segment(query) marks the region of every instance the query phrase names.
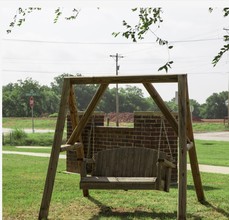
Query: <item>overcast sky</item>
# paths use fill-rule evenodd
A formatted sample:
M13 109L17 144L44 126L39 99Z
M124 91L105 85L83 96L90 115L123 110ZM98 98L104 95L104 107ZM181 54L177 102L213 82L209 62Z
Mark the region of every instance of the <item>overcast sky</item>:
M154 35L149 32L142 41L135 43L121 37L114 38L111 32L124 30L122 24L123 19L133 25L138 21L137 13L131 12L131 7L140 6L139 1L96 1L87 5L81 1L68 1L64 4L52 0L50 4L39 3L35 1L25 2L24 6L37 6L42 7L42 11L34 12L26 17L26 22L20 27L15 27L10 35L5 32L13 18L19 6L23 6L14 1L2 1L1 6L1 31L2 79L3 85L30 77L43 85L50 85L54 78L62 73L81 74L85 76L110 75L115 75L115 60L109 56L118 53L125 57L119 60L120 68L119 75L167 74L163 72L158 72L157 69L170 59L174 61L169 74L180 73L187 73L189 82L190 98L194 99L203 104L207 98L215 92L227 91L229 80L229 55L224 56L215 69L210 62L224 44L222 38L227 32L222 28L229 28L229 18L223 18L222 11L225 2L207 4L206 2L196 1L182 3L178 1L164 1L160 3L153 1L142 1L141 6L162 6L163 12L162 17L164 21L159 29L152 27L153 31L160 37L169 41L174 46L169 55L166 47L156 45ZM176 85L155 85L165 100L171 100L175 95ZM70 16L73 6L81 11L75 21L66 21L63 17ZM55 10L59 5L63 11L63 15L56 24L53 24ZM208 10L209 6L214 6L214 11L210 14Z

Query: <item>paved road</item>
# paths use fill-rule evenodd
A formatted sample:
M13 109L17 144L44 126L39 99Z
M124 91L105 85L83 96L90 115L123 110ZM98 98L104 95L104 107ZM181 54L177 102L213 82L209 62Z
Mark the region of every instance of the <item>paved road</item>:
M54 130L44 129L35 129L35 131L34 129L35 133L41 133L54 132ZM9 133L13 131L15 129L7 128L2 128L2 133ZM21 129L23 130L27 133L33 133L32 129Z
M199 133L194 133L194 138L197 139L204 140L208 140L229 141L229 131L225 132L215 132Z
M26 152L10 151L2 151L3 154L11 154L24 155L28 156L43 157L48 157L49 159L50 155L49 153L38 153ZM59 158L62 159L66 159L66 155L59 155Z
M199 164L199 168L200 172L216 173L223 174L229 174L229 167L219 166L205 165ZM187 166L188 171L189 170L191 170L190 165L189 163Z

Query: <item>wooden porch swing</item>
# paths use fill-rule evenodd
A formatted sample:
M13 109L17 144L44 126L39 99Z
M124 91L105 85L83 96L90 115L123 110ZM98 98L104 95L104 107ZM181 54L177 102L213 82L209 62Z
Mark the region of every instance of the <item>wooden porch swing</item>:
M92 77L68 77L64 79L60 106L53 143L41 205L38 220L47 219L54 183L60 151L76 150L78 164L81 170L81 179L80 186L83 190L85 196L88 196L88 189L96 188L105 189L155 189L169 191L169 183L171 170L174 166L174 164L166 160L164 153L150 149L142 148L124 148L102 151L97 156L95 170L92 177L87 177L85 170L85 166L88 161L84 156L84 151L81 134L84 128L109 84L113 84L142 83L178 136L179 140L179 160L178 193L178 198L177 219L186 219L186 209L187 169L187 152L189 153L191 168L197 197L200 202L204 201L204 194L198 164L192 127L191 117L189 109L189 101L187 81L187 75L155 75ZM154 87L151 83L178 83L178 123L171 113ZM80 121L79 119L73 86L76 84L100 84L99 88L88 106ZM61 146L67 110L68 105L73 129L73 131L66 144ZM193 146L188 152L187 146ZM125 164L123 169L122 163L126 163Z
M89 196L88 189L119 189L128 190L132 189L153 190L161 190L167 192L169 192L172 168L176 168L176 165L168 159L166 154L160 150L162 133L164 132L172 161L174 161L163 117L161 117L161 121L160 132L158 142L158 149L156 150L148 148L138 147L127 147L104 150L98 152L95 157L94 148L94 142L95 128L94 117L92 118L90 138L92 134L92 145L92 158L88 159L88 156L82 160L81 169L80 189L83 189L84 196ZM91 164L92 170L91 175L87 175L87 164ZM88 155L89 151L87 151Z

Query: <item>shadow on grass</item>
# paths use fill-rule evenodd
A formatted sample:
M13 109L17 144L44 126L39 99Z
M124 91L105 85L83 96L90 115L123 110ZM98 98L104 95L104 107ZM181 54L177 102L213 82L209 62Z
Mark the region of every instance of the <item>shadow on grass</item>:
M101 212L97 213L88 220L96 220L101 218L102 217L107 218L111 217L112 218L125 219L129 220L130 219L144 219L148 218L151 219L159 219L163 220L164 219L176 219L177 215L177 211L164 213L166 212L160 212L158 213L152 210L152 212L147 211L137 210L133 212L129 211L125 211L125 210L121 208L112 210L112 207L107 206L102 203L94 198L90 196L87 198L92 202L99 207L100 211ZM229 219L229 212L217 207L206 201L201 204L219 213ZM196 220L198 220L202 218L198 215L187 213L187 217Z
M176 211L172 213L166 213L162 212L160 213L137 210L133 212L128 211L124 211L124 209L120 208L121 209L112 210L112 208L107 206L103 204L99 201L90 196L89 195L88 199L95 204L100 208L100 212L97 214L91 217L90 220L96 220L101 218L102 217L106 218L111 217L115 217L119 219L144 219L148 218L153 219L157 218L158 219L176 219L177 213Z
M204 204L203 205L209 208L210 208L226 217L227 217L228 220L229 218L229 212L228 212L221 208L219 208L215 206L207 201L206 201L202 203Z
M205 186L207 185L203 186L203 190L206 191L217 190L221 189L217 187ZM187 185L187 190L191 190L195 191L195 186L193 185ZM177 189L178 189L178 185L177 184L175 185L171 185L170 188Z

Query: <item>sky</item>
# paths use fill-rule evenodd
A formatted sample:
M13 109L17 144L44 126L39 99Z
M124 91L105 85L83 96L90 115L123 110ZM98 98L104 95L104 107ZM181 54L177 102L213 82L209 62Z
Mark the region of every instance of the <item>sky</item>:
M223 28L229 28L229 18L223 18L222 9L227 4L223 1L94 1L50 1L0 1L1 31L1 79L2 85L16 82L21 79L23 80L29 77L43 85L49 85L55 78L63 73L80 74L84 76L110 76L115 75L115 60L110 55L120 54L124 57L119 59L119 75L134 75L167 74L162 71L158 73L158 68L170 60L175 61L168 74L188 74L189 90L189 98L197 100L200 104L204 103L209 96L216 92L228 91L229 83L229 54L225 55L215 68L210 62L224 44L222 39L226 32ZM163 21L159 27L154 26L150 29L160 37L167 40L173 47L169 52L166 47L158 46L154 34L148 32L144 40L133 43L128 39L119 36L114 39L112 32L124 31L122 24L123 19L134 26L138 21L137 13L130 11L133 7L144 7L148 6L157 7L161 6L163 11L162 15ZM42 7L41 11L34 12L28 15L24 24L20 27L13 28L11 34L6 34L9 24L13 19L18 7L29 7L27 6ZM176 84L155 85L163 99L168 101L175 97ZM74 7L80 11L78 17L73 21L66 21L63 17L71 15L71 11ZM59 6L64 13L55 25L53 22L55 17L54 12ZM208 9L211 5L214 9L211 14ZM144 95L148 96L141 85L137 85L143 89Z

